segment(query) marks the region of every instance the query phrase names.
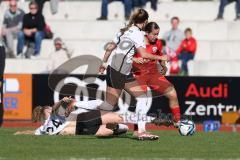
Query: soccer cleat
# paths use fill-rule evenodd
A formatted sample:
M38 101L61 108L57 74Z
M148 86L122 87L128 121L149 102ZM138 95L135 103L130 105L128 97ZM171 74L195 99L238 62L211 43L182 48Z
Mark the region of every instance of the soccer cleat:
M173 126L176 128L179 128L180 124L180 121L176 122L173 122Z
M107 17L104 17L102 16L96 19L97 21L108 20Z
M126 134L129 129L127 125L123 124L118 124L118 130L116 132L117 136L118 135Z
M114 135L118 135L116 136L126 134L128 130L121 129L117 129L119 130L115 131Z
M106 123L106 128L107 128L113 131L113 135L117 135L115 136L121 135L127 133L128 129L128 127L124 128L119 126L121 124L113 123L108 123L107 125Z
M156 119L152 120L152 124L153 123L158 126L163 126L161 125L165 126L170 127L168 126L174 125L173 121L169 120L169 119L155 118Z

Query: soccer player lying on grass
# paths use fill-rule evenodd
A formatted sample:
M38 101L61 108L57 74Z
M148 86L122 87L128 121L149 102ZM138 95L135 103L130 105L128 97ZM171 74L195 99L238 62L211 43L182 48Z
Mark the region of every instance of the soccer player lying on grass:
M99 100L94 100L86 102L75 102L72 98L65 97L60 101L56 103L53 107L48 106L42 107L40 106L35 108L33 112L33 117L35 121L39 121L44 120L44 123L37 130L33 131L19 131L14 134L24 134L47 135L58 135L56 134L65 135L94 135L99 137L103 137L122 134L128 132L128 127L121 123L130 123L137 124L138 116L134 113L126 113L123 115L118 114L118 113L102 111L100 110L96 110L99 105L103 102ZM152 117L146 116L146 121L150 122L154 122L156 124L161 124L161 121ZM158 139L158 136L157 136L151 139Z
M58 135L56 134L65 135L87 135L106 136L110 136L116 134L122 133L126 133L128 129L127 125L117 124L117 122L120 122L120 118L118 115L110 113L105 114L99 110L90 110L90 108L86 109L80 108L76 108L75 104L77 103L72 98L65 97L58 102L52 107L48 106L43 106L45 107L40 106L36 107L33 112L33 119L35 122L44 120L44 123L38 128L34 131L20 131L15 134L24 134L47 135ZM75 109L75 113L70 113L74 111Z

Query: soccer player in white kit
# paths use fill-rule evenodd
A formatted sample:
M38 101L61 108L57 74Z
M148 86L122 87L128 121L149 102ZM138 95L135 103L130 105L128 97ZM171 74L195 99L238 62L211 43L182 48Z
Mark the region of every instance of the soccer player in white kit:
M52 107L47 106L43 107L40 106L35 108L33 112L33 118L37 121L44 120L44 123L38 128L34 131L26 130L28 131L20 131L15 134L23 134L46 135L94 135L99 137L103 136L107 136L118 135L128 132L128 126L121 123L128 123L137 124L137 115L134 113L126 113L121 115L118 113L102 111L96 108L103 102L100 100L94 100L86 102L79 101L79 102L67 97L65 97L60 101L58 102ZM146 122L152 123L155 118L147 116ZM154 138L152 136L152 141Z
M145 128L146 123L143 117L145 117L149 109L148 104L147 106L148 100L147 96L141 87L137 82L133 76L131 72L132 66L132 62L133 55L137 52L144 58L154 60L158 60L167 61L168 57L164 55L160 56L149 54L146 51L146 45L144 39L144 35L142 31L141 31L148 22L148 13L143 9L138 9L131 15L130 19L129 24L118 33L115 39L108 45L103 59L103 63L98 70L102 73L107 69L107 78L106 76L107 85L106 100L100 107L100 109L107 110L112 110L118 101L119 98L123 89L131 95L135 97L137 101L135 113L139 115L138 122L138 132L134 136L140 139L151 139L151 137L157 138L158 136L148 133ZM107 63L110 56L114 49L115 53L112 57L110 64Z

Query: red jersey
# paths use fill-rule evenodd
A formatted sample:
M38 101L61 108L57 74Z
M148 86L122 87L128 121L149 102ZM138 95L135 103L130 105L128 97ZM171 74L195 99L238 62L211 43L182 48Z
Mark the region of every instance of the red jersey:
M163 45L161 40L157 39L155 43L148 44L146 45L146 49L147 53L155 55L159 55L160 56L162 55L162 51ZM141 70L143 69L146 70L147 68L147 70L151 69L152 70L157 69L157 65L156 60L150 60L146 59L146 62L143 64L138 64L134 62L133 63L133 67L134 67ZM140 53L137 53L133 56L136 58L137 58L141 57Z
M184 51L191 52L189 53L195 54L197 46L197 42L196 42L195 38L191 37L190 39L184 39L181 43L177 51L178 55L179 54Z

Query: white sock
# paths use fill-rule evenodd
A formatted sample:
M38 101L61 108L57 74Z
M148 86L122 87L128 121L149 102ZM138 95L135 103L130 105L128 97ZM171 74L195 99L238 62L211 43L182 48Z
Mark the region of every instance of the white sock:
M107 111L112 111L114 108L114 106L113 106L107 102L105 101L99 105L98 109L99 109Z
M146 131L146 127L145 129L146 123L145 118L147 115L148 110L149 112L150 106L146 105L148 104L148 98L145 94L143 95L142 95L138 97L136 97L137 102L136 105L136 111L135 111L139 119L138 120L138 132L141 133Z
M118 124L120 130L129 130L129 127L127 125L123 124Z

